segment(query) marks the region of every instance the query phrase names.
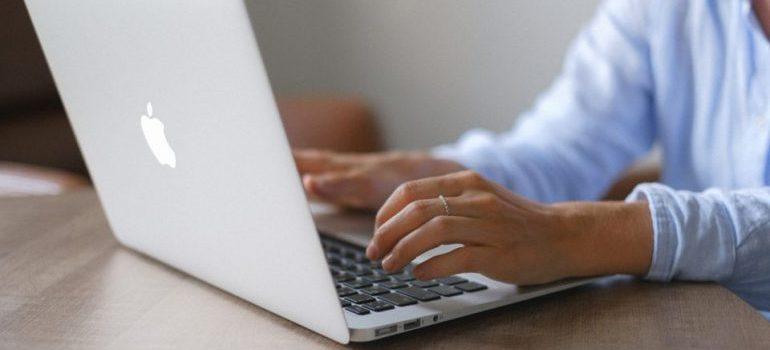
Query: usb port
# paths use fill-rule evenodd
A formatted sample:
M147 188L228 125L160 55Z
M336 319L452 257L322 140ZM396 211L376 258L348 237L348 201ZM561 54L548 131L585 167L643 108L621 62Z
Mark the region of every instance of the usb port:
M403 326L404 331L407 331L419 327L421 323L420 319L415 319L415 320L404 323Z
M390 334L395 333L397 329L397 325L391 325L393 326L389 326L378 329L375 330L375 336L378 337Z

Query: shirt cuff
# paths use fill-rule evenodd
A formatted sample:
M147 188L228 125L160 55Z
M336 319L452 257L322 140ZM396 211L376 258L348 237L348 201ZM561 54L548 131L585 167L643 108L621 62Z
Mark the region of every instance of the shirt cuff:
M637 186L631 194L626 198L626 202L633 202L644 201L648 202L650 212L652 217L653 235L654 240L652 262L645 279L656 281L669 281L673 278L679 245L679 237L677 225L674 215L671 211L672 205L669 191L665 186L657 184L642 184Z

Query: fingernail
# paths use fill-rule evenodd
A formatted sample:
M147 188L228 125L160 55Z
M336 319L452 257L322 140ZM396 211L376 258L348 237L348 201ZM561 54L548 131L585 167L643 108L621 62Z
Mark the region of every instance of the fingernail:
M389 271L393 270L392 269L393 260L392 255L388 255L382 262L382 265L385 270Z
M376 260L376 257L377 259L379 253L378 249L375 244L370 244L367 249L366 252L367 257L371 259L372 260Z

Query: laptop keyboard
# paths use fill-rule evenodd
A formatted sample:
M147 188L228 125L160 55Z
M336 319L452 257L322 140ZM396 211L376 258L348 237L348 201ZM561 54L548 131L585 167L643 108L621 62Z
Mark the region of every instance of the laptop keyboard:
M322 236L322 241L331 274L334 279L341 305L347 311L357 315L366 315L372 312L382 312L394 309L398 307L406 307L420 303L432 301L487 289L485 285L469 281L458 276L453 276L427 281L416 280L411 274L412 264L399 271L388 273L383 270L379 261L371 261L365 255L364 249L347 243Z

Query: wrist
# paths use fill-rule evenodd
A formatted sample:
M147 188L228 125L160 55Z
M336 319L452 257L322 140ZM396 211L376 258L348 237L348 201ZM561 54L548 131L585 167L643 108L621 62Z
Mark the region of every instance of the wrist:
M569 274L576 277L619 274L626 274L642 276L648 272L652 258L653 234L652 221L647 203L643 202L574 202L554 205L559 217L560 228L565 234L566 249L564 251L570 269Z

